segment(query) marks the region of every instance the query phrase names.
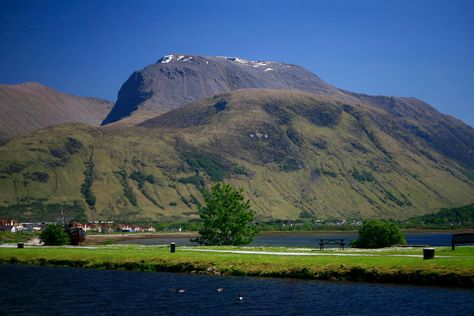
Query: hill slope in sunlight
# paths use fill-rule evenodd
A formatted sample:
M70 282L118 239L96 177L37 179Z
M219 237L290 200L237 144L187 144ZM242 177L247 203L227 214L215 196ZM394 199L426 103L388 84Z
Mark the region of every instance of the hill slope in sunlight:
M197 217L196 207L202 202L200 190L216 181L225 181L243 189L261 219L298 219L302 210L316 218L353 218L357 217L406 218L431 212L443 207L473 203L474 185L472 175L472 128L442 114L414 99L394 98L393 105L386 105L375 97L358 95L355 102L336 95L317 94L284 89L240 89L194 102L131 127L116 125L95 128L80 124L68 124L37 131L29 136L14 139L0 148L0 200L2 215L34 219L43 216L56 216L60 208L93 220L107 219L122 220L189 220ZM457 123L463 134L453 130L448 138L443 134ZM449 142L456 146L450 153Z

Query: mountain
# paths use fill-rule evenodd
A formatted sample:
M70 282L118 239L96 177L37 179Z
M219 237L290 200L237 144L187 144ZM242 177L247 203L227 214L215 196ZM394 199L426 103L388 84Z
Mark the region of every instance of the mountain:
M187 103L209 97L216 94L244 88L291 89L326 95L336 95L348 97L341 91L321 80L318 76L299 66L277 62L263 61L251 61L234 57L210 57L190 55L167 55L154 64L150 65L139 71L135 71L122 86L118 94L117 102L102 124L108 124L132 116L131 123L137 123L149 117L180 107Z
M200 190L222 180L242 189L256 211L259 219L298 219L302 211L316 218L407 218L432 212L442 208L474 203L474 169L472 157L473 129L458 120L445 116L417 99L368 96L341 91L337 93L313 93L281 88L275 89L239 89L195 101L133 126L114 124L95 128L82 124L67 124L39 130L27 136L13 139L0 149L0 213L4 217L37 219L57 216L60 210L90 220L112 219L117 221L188 220L197 218L196 208L202 201Z
M80 122L95 126L99 126L101 122L110 110L112 106L111 102L94 98L80 97L64 94L37 83L24 83L13 85L0 84L0 140L5 140L12 137L25 135L37 129L69 122Z

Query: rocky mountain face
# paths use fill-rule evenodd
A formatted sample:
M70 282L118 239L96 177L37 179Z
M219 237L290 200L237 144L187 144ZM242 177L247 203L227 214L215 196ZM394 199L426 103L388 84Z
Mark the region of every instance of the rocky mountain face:
M187 103L209 97L216 94L244 88L291 89L326 95L344 95L341 91L323 81L319 77L299 66L277 62L261 61L251 61L234 57L209 57L189 55L168 55L158 60L158 62L132 74L128 80L123 84L118 94L118 98L112 110L102 124L105 125L142 112L156 115L180 107ZM133 120L134 124L140 120Z
M112 103L108 101L92 98L80 97L64 94L37 83L26 83L14 85L0 85L0 141L13 137L25 135L37 129L70 122L80 122L95 126L99 126L101 122L111 109Z

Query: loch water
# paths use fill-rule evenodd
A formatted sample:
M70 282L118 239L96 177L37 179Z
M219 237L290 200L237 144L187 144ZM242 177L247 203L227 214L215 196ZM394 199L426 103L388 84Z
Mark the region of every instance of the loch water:
M112 271L72 268L31 266L1 264L0 269L0 315L7 315L247 315L448 315L474 315L474 290L432 287L330 282L303 280L245 277L230 277L167 273Z
M346 246L349 246L350 242L358 237L357 233L351 232L344 233L344 232L331 233L327 232L314 232L310 233L278 233L257 235L255 239L250 245L251 246L294 247L304 247L319 248L319 243L321 238L332 239L344 239ZM446 246L451 246L451 234L447 233L420 232L418 233L409 233L405 234L406 239L408 244L413 245ZM161 245L165 245L174 242L178 245L196 245L196 243L191 242L189 237L155 237L153 238L133 239L118 241L118 243L123 244ZM332 247L337 247L337 245L332 245Z

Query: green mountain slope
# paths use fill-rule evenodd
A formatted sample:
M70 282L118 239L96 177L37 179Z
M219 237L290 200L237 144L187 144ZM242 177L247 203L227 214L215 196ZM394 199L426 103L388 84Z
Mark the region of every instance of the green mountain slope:
M243 189L261 219L296 219L303 210L318 218L376 217L383 218L407 218L432 212L442 207L474 203L474 185L469 164L449 157L403 123L408 120L366 100L349 104L346 99L287 90L267 90L243 89L215 96L166 113L134 127L114 126L95 128L79 124L68 124L38 131L26 137L14 139L0 148L0 215L32 219L47 216L56 216L59 209L94 220L108 219L121 220L179 220L196 218L196 207L202 201L199 190L215 181L223 180Z

